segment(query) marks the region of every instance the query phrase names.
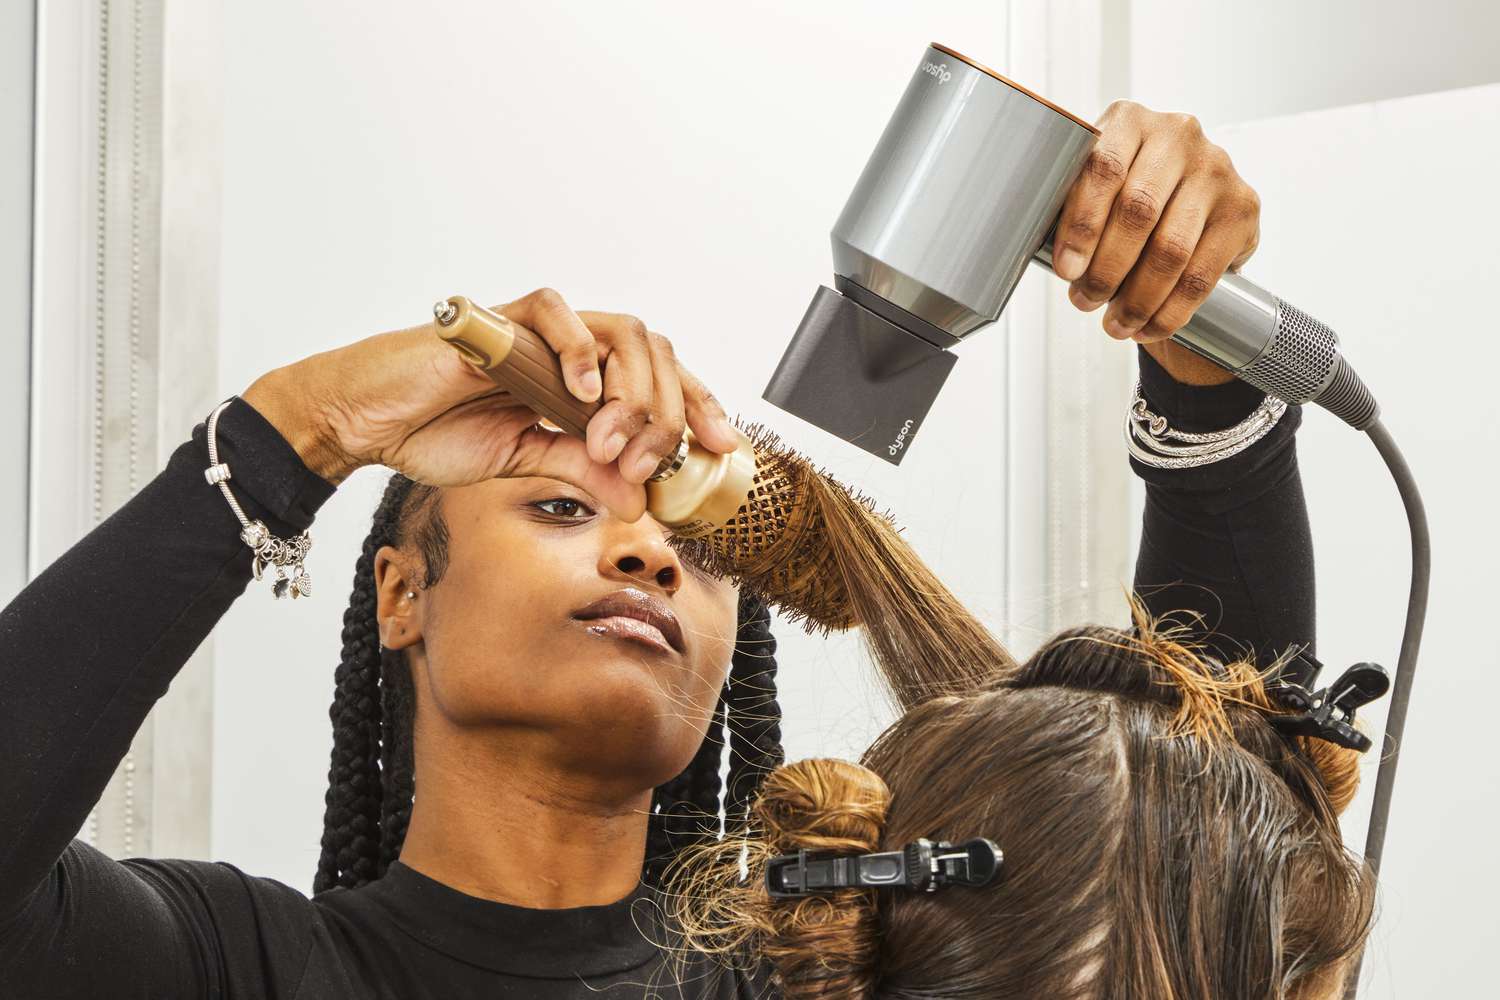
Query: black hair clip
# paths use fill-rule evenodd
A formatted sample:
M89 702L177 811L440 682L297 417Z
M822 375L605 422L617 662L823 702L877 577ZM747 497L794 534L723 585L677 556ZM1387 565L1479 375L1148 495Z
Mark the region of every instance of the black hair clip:
M772 859L766 867L766 886L773 898L801 897L843 888L879 888L892 887L931 892L950 885L983 886L991 881L1003 862L1003 852L993 841L977 837L956 847L951 842L920 839L897 851L810 859L806 850Z
M1349 668L1326 689L1310 691L1321 666L1312 657L1302 654L1297 659L1311 664L1313 670L1301 672L1302 683L1286 678L1268 688L1268 692L1293 712L1289 714L1274 714L1270 719L1272 726L1284 735L1316 737L1362 753L1368 751L1372 745L1371 739L1353 726L1356 710L1386 694L1390 686L1389 676L1382 666L1372 663L1359 663Z

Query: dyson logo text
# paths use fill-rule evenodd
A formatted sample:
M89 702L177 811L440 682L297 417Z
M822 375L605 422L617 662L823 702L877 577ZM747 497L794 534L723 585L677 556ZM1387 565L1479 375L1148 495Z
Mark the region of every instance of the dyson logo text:
M928 62L923 65L922 70L925 73L936 78L940 86L951 80L952 74L948 69L946 64L935 64Z
M905 441L912 431L913 425L913 421L908 418L904 423L893 443L888 446L888 453L893 457L899 453L904 447Z

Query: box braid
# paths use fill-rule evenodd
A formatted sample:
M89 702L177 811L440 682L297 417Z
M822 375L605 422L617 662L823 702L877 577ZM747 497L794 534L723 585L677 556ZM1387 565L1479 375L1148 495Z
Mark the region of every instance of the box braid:
M776 679L776 640L771 631L769 610L761 598L742 594L737 635L727 689L726 721L729 732L730 765L725 800L725 812L728 829L740 829L748 820L750 808L766 776L784 762L781 732L781 711L777 700Z
M344 617L341 661L335 673L335 695L329 712L334 736L315 893L339 887L354 888L378 879L399 856L409 822L415 789L413 745L414 692L405 653L386 649L379 643L374 575L374 557L381 547L414 544L426 563L422 587L435 585L446 569L448 534L436 502L439 491L395 472L388 481L357 562L350 602ZM686 846L721 836L720 813L741 820L766 775L783 761L775 683L775 642L766 605L757 597L742 594L731 671L700 748L685 770L653 791L643 878L656 885L665 866ZM726 729L731 755L726 789L720 776Z

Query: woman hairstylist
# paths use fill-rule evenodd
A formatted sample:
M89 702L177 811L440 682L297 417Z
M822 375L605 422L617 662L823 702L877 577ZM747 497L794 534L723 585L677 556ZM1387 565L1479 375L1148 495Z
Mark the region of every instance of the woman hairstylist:
M664 952L641 879L650 792L694 759L732 658L760 675L774 646L767 633L737 632L734 588L682 564L644 508L642 482L687 425L715 451L735 444L719 406L674 360L669 346L630 317L575 312L545 291L503 308L559 350L571 390L584 399L606 398L585 443L546 434L426 327L367 339L270 373L221 407L175 451L163 472L28 585L0 616L0 996L78 998L592 997L598 995L760 996L758 974L734 981ZM73 838L156 699L251 579L251 554L219 485L228 486L246 516L293 545L341 480L367 463L397 469L361 559L358 619L375 623L368 632L346 620L343 688L353 692L380 647L407 652L416 693L417 798L404 818L368 812L372 769L341 766L339 751L372 744L352 696L350 717L335 719L335 771L323 860L336 885L314 899L226 864L142 858L116 862ZM1153 341L1181 323L1224 268L1253 249L1257 215L1253 195L1190 119L1119 104L1106 115L1096 159L1064 208L1055 261L1083 308L1113 301L1105 322L1111 334ZM1184 583L1218 581L1226 616L1256 605L1223 548L1168 524L1159 543L1180 542ZM1163 353L1164 384L1228 379ZM384 819L406 824L398 861L384 857ZM230 478L211 486L210 443ZM398 773L411 762L380 760L379 775ZM416 497L411 480L442 488Z

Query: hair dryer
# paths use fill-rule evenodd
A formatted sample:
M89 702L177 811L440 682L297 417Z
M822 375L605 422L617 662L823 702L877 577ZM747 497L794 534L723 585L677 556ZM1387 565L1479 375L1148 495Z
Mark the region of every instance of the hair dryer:
M949 349L999 317L1028 262L1051 268L1050 230L1099 133L1093 126L946 46L929 46L831 232L836 288L820 287L766 388L764 399L893 464L900 464L957 358ZM1371 869L1379 868L1399 750L1426 610L1431 549L1421 497L1404 459L1379 419L1378 404L1339 351L1339 340L1329 327L1237 274L1226 274L1174 339L1232 372L1239 378L1291 403L1316 402L1370 437L1394 477L1412 528L1412 574L1407 613L1365 850ZM1320 711L1336 710L1330 693L1318 692ZM1356 968L1345 995L1352 997L1359 981Z
M764 399L894 464L900 464L956 360L950 349L999 317L1029 261L1051 270L1049 232L1099 133L1093 126L943 45L930 45L831 232L836 288L820 287L765 390ZM1317 402L1362 431L1379 415L1375 400L1339 352L1338 339L1330 328L1238 274L1227 274L1174 339L1265 391L1293 403Z

